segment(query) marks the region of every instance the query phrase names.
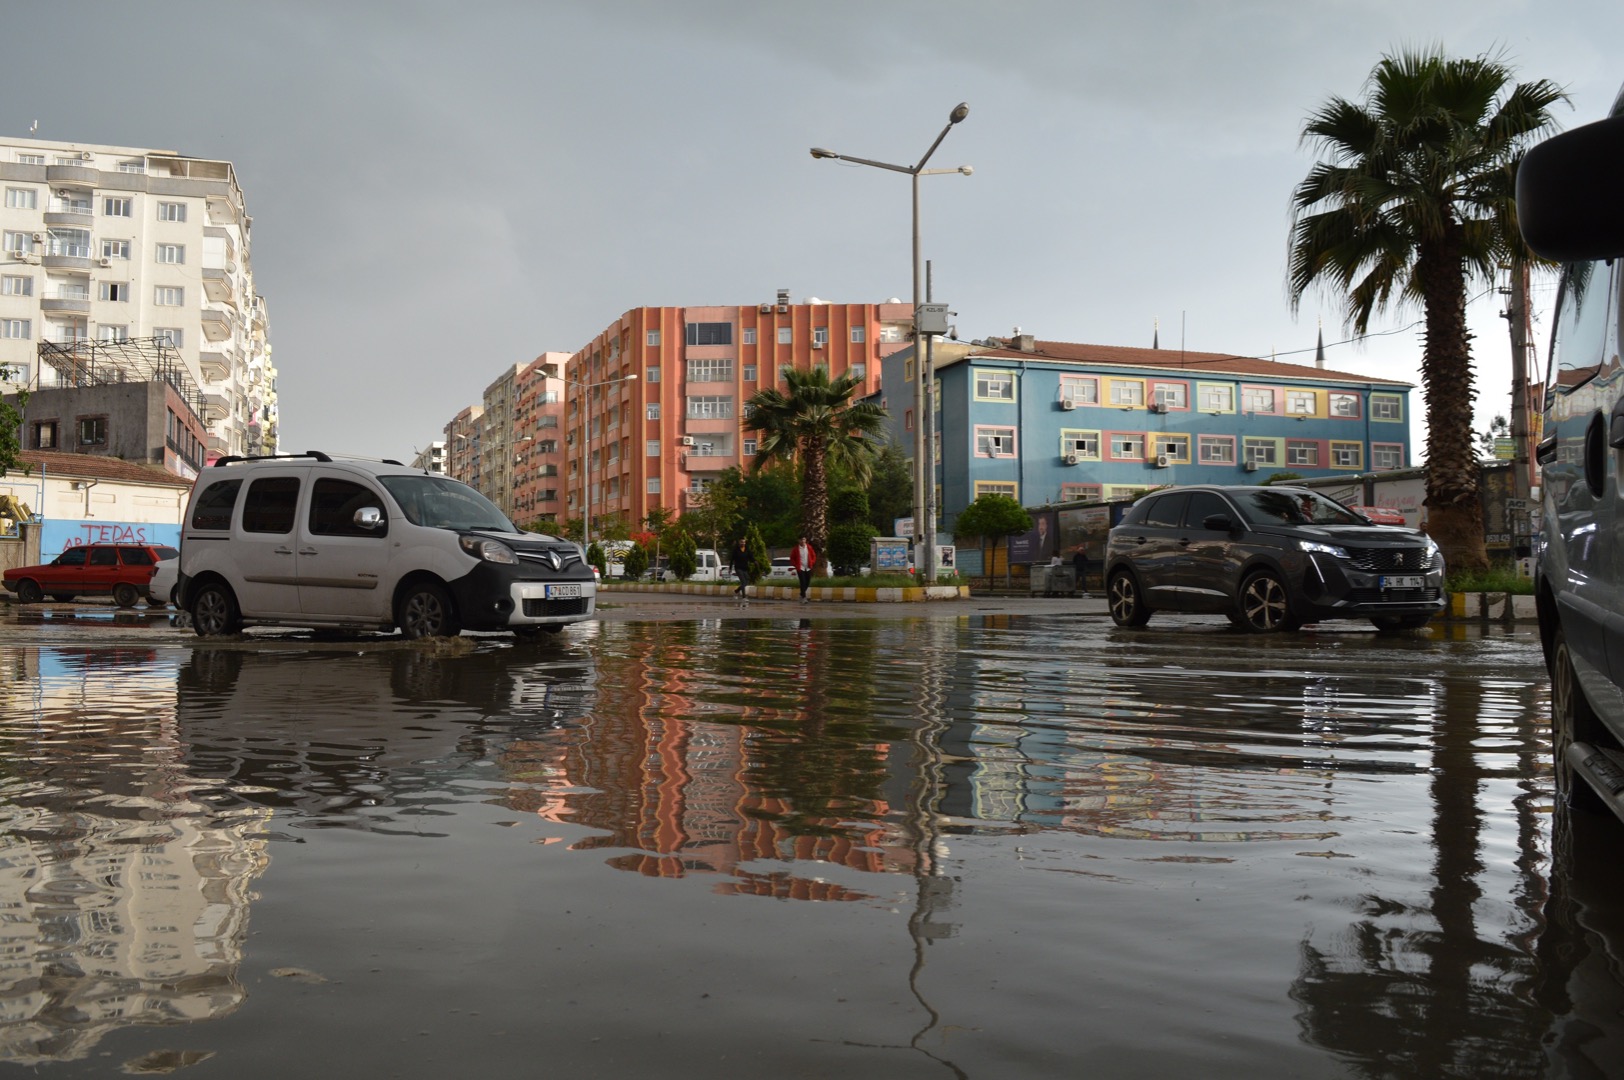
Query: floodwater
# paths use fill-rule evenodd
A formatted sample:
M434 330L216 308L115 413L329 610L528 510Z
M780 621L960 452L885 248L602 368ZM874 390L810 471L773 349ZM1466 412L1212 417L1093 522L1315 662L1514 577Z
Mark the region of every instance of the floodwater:
M1548 763L1548 686L1529 627L1385 638L1355 629L1259 639L1191 619L1125 633L1099 619L975 616L847 620L758 617L588 624L536 644L489 638L448 653L377 640L199 645L180 635L13 634L0 643L0 1059L50 1077L165 1072L194 1076L863 1078L1176 1077L1579 1077L1624 1075L1624 829L1553 810Z

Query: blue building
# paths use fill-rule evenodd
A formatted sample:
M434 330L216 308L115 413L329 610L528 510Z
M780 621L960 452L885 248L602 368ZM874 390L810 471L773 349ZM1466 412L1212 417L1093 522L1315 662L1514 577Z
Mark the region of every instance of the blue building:
M1232 355L1039 341L1023 336L980 343L937 341L932 355L937 381L935 449L939 533L950 537L956 515L983 493L1006 493L1028 508L1071 501L1131 498L1146 490L1172 484L1261 482L1283 470L1309 478L1398 470L1410 466L1410 384L1306 366ZM914 353L911 347L885 358L879 398L891 414L892 437L911 457L914 444Z

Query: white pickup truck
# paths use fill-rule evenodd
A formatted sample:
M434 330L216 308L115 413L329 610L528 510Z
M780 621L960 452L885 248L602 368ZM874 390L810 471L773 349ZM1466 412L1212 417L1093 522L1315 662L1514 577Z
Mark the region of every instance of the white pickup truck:
M696 571L686 580L693 583L720 582L726 579L730 573L715 549L701 549L696 550ZM667 582L674 582L678 580L676 575L668 568L664 573L663 580Z

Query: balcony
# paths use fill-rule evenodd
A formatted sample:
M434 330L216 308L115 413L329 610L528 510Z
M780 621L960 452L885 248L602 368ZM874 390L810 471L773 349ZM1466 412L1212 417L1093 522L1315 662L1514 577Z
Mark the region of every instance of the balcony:
M203 333L208 340L217 342L231 339L234 332L234 320L229 312L205 308L201 312L201 321Z
M88 163L83 166L59 165L49 165L46 169L46 183L52 187L80 187L93 189L98 186L100 179L100 171Z
M234 308L240 306L236 286L228 270L219 268L204 266L201 271L201 278L205 293L210 301L226 304Z
M44 213L44 223L48 226L60 226L89 227L93 226L93 215L90 207L86 206L82 208L63 208L48 210Z
M63 295L42 297L40 302L41 310L45 313L80 316L89 316L91 302L88 294L83 296Z
M203 394L204 408L204 414L202 418L205 423L214 423L225 420L232 415L233 405L233 397L229 390L221 390L216 392L207 392Z
M688 473L717 472L738 466L739 461L736 455L719 453L706 454L691 450L681 455L681 459Z
M42 258L43 265L48 269L81 270L87 273L91 271L93 265L87 250L83 256L77 253L82 249L76 248L69 248L59 252L53 252L47 251Z
M231 376L233 366L231 354L220 351L211 350L199 352L200 375L205 382L223 381Z

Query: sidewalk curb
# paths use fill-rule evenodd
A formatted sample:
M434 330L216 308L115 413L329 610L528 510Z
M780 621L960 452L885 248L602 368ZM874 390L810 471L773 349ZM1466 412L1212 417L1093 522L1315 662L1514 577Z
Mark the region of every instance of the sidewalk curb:
M920 586L879 588L857 587L813 587L808 590L808 599L815 602L899 603L951 600L970 600L971 596L969 586ZM599 594L623 592L729 597L733 595L735 585L683 584L617 584L599 584ZM749 586L746 594L753 599L795 600L799 598L799 588L793 586Z

